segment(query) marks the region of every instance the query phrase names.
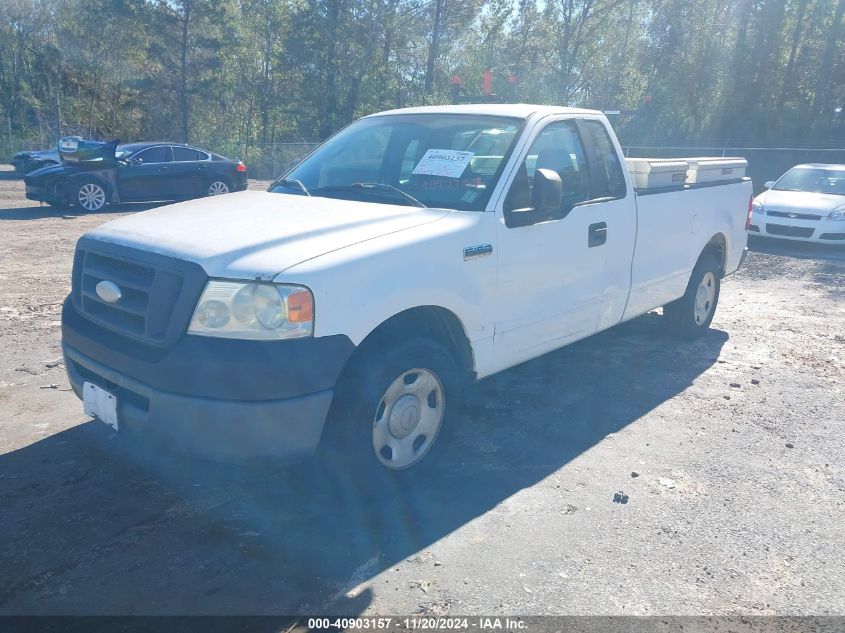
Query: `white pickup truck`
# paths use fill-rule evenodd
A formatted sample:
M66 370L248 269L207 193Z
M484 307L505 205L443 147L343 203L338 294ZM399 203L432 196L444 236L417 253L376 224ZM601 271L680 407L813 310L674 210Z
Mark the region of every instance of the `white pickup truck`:
M82 236L76 248L71 292L63 309L63 345L70 381L88 413L117 429L152 432L214 456L292 454L327 446L353 461L400 471L419 463L456 424L463 386L663 306L667 323L689 338L707 330L717 306L721 278L737 269L744 256L752 187L744 172L711 159L631 160L632 175L606 118L599 112L548 106L488 104L401 109L367 116L338 132L264 191L249 191L168 206L109 222ZM703 167L710 160L717 176L705 179Z

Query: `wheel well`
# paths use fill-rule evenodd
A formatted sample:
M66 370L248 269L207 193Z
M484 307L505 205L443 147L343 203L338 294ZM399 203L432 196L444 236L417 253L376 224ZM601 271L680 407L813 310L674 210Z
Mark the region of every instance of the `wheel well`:
M437 306L420 306L398 313L376 327L361 343L349 362L352 363L357 355L363 353L378 352L378 347L390 344L393 340L406 338L410 335L427 337L436 340L452 353L462 374L468 379L474 379L474 361L472 349L462 324L456 315L447 309Z
M726 265L727 250L726 241L724 235L720 233L718 233L711 238L702 251L699 260L706 255L711 254L715 256L720 268L722 276L724 273Z

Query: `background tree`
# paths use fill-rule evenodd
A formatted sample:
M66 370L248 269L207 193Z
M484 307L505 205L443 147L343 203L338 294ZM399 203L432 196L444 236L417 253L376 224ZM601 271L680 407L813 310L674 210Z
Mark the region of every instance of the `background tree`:
M638 111L614 122L626 143L722 146L726 144L844 146L845 137L845 0L369 0L3 0L0 4L0 154L11 154L21 148L50 145L65 134L129 140L165 138L195 142L252 161L265 161L272 143L325 137L357 117L379 109L450 101L450 76L461 75L470 94L480 92L482 72L493 69L495 91L524 101ZM508 75L519 77L515 88L506 82Z

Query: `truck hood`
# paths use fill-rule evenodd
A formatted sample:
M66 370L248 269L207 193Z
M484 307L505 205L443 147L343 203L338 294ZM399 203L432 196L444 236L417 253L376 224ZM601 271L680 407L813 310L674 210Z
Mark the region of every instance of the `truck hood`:
M209 276L243 279L270 279L292 266L327 253L382 236L433 222L446 216L450 211L264 192L247 191L169 205L106 223L87 233L86 237L191 261L201 265Z
M821 193L789 191L783 191L771 189L760 194L756 200L767 210L779 211L814 212L821 215L825 215L837 208L845 205L845 196Z

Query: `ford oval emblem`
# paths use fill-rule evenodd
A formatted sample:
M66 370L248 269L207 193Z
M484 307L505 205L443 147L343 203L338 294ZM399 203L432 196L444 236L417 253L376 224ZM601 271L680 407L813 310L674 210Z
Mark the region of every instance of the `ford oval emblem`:
M95 291L99 298L108 303L115 303L122 298L122 293L120 287L108 280L103 280L96 284Z

